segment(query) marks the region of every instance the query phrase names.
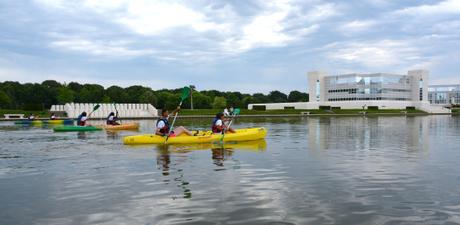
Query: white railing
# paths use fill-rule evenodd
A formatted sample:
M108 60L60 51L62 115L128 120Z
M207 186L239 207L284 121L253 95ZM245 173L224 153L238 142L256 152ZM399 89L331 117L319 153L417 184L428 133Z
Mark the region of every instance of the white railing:
M90 116L93 118L106 118L110 112L116 112L114 104L109 103L68 103L64 105L52 105L50 111L55 112L66 112L69 118L75 118L83 112L87 112L89 114L97 104L101 106ZM141 104L124 103L120 104L116 104L116 108L118 111L120 118L145 118L154 117L158 116L158 111L153 105L149 104Z

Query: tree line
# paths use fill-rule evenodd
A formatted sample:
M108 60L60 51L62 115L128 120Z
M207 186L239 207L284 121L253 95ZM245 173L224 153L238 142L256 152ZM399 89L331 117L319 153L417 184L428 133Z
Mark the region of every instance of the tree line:
M72 102L85 103L149 103L153 105L157 108L174 108L178 104L178 100L181 95L182 88L153 90L151 88L137 85L124 88L117 86L111 86L107 88L97 84L80 84L76 82L71 82L67 84L58 82L53 80L47 80L40 83L22 83L10 81L0 82L0 108L9 109L38 110L48 109L55 104L63 104ZM262 93L248 94L237 92L224 92L216 90L205 90L201 91L193 90L193 107L198 109L222 108L231 106L235 107L246 108L249 103L271 103L294 102L307 102L309 97L307 93L296 91L292 91L288 94L283 93L275 90L266 95ZM191 100L183 102L183 108L190 108Z

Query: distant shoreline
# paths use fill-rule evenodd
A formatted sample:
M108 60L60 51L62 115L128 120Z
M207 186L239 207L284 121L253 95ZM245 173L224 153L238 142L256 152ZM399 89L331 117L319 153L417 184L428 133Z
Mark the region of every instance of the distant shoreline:
M330 113L326 114L308 114L310 115L304 114L265 114L243 115L239 115L238 118L280 118L287 117L291 118L296 117L300 118L317 117L364 117L387 116L423 116L446 115L451 115L455 116L460 115L460 113L409 113L376 113L358 114L354 113L346 114L337 114ZM212 118L215 116L213 115L179 115L178 118L189 119ZM157 119L160 117L148 117L136 118L122 117L119 119L126 120L142 120ZM11 119L0 118L0 121L13 121L28 120L26 119L11 118ZM75 118L62 117L58 119L73 119ZM88 120L102 120L99 118L91 118ZM40 118L40 120L48 120L48 118Z

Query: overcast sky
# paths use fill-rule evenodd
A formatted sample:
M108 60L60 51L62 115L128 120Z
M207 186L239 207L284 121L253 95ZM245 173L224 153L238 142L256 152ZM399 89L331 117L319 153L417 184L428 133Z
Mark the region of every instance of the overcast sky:
M188 84L193 84L199 89L218 89L253 93L274 90L288 91L297 90L306 91L307 83L306 72L313 70L321 70L333 74L353 72L365 73L372 72L405 73L410 69L430 69L431 84L460 83L460 0L435 1L431 0L364 0L336 1L304 0L216 1L200 0L195 1L111 0L2 0L0 6L0 81L40 82L46 79L53 79L63 82L99 83L107 87L111 85L127 86L137 84L151 87L155 89L179 87Z

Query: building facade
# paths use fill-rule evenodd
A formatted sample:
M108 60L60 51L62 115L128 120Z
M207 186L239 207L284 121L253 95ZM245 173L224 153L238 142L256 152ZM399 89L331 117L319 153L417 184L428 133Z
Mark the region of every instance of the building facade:
M458 85L430 85L428 89L429 92L428 96L429 102L432 104L447 105L460 105L460 84L456 84Z
M428 101L428 89L427 85L428 79L428 71L420 70L409 71L407 75L388 74L384 73L366 74L349 74L328 76L327 74L319 72L311 72L308 74L309 78L309 84L310 102L340 102L363 101L404 101L419 102Z
M405 74L394 74L382 73L362 74L352 73L354 74L329 75L323 72L315 71L308 73L308 84L309 102L257 104L252 104L248 105L249 109L257 108L274 109L287 109L285 108L304 109L335 108L346 109L359 109L371 107L381 109L399 109L416 108L425 111L435 113L448 113L444 108L430 106L428 91L428 84L429 72L425 70L412 70Z

